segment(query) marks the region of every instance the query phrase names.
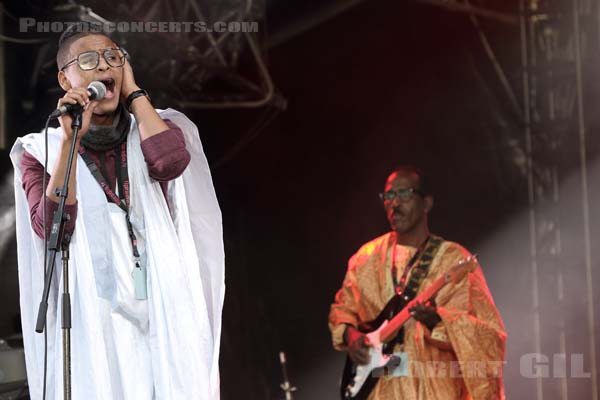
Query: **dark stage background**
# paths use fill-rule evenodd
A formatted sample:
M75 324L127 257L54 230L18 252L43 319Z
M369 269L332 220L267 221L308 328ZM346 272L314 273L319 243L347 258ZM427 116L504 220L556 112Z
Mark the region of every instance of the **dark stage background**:
M208 159L214 164L213 177L224 216L227 290L223 320L221 370L222 399L281 399L278 351L286 351L291 382L298 387L297 400L335 399L344 356L331 349L327 323L328 308L342 281L348 258L365 242L386 232L388 227L377 196L389 171L401 163L414 163L429 171L435 192L435 206L431 216L431 230L478 253L491 290L508 330L508 351L505 375L508 398L519 399L535 396L535 380L522 377L519 367L520 356L533 351L527 186L523 126L501 86L469 17L420 3L381 0L361 3L307 30L278 41L290 26L312 18L327 2L267 2L267 35L264 39L269 69L276 86L289 106L233 157L222 158L255 121L270 115L269 107L257 110L183 111L198 125ZM27 84L32 57L29 47L7 43L5 49L9 143L26 132L38 131L59 95L35 94L34 110L25 111L23 99L32 97ZM0 264L0 337L14 333L18 305L15 239L6 239ZM519 27L481 21L518 97L521 91ZM588 104L592 238L598 239L598 166L594 161L598 149L596 103ZM569 309L570 350L586 354L585 371L590 369L585 320L586 305L584 296ZM592 398L588 379L570 381L569 393L574 399ZM577 164L571 163L561 182L567 193L578 193ZM574 292L586 282L582 263L573 262L570 285ZM566 209L570 220L580 221L579 199L575 197ZM6 148L1 158L3 182L12 174ZM0 197L10 207L12 192L3 189ZM598 261L594 261L594 283L598 282ZM591 88L596 77L590 73L586 86ZM572 223L573 238L578 237L577 222ZM557 393L546 392L547 399L560 398ZM599 260L597 246L592 253L592 260ZM514 9L516 3L496 6ZM144 52L134 57L144 61ZM152 85L161 85L156 76Z

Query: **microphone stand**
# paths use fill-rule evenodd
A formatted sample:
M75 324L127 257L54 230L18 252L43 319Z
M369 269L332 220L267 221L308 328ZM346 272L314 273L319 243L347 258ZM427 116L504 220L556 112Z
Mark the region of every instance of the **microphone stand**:
M67 163L67 168L63 186L56 189L55 193L59 198L59 205L53 216L51 232L48 241L48 251L47 264L45 268L45 280L43 293L38 312L36 327L36 332L41 333L45 330L50 286L55 267L55 261L58 250L62 249L63 283L62 306L62 326L63 352L63 374L64 400L71 400L71 345L70 341L71 319L71 307L69 289L68 269L70 236L64 233L64 225L71 217L65 213L65 205L68 194L68 185L74 157L78 132L82 124L82 109L71 111L73 136Z
M282 369L282 373L284 381L280 386L285 393L285 400L293 400L293 393L298 389L295 387L293 387L289 381L286 365L286 356L284 352L280 352L280 361Z

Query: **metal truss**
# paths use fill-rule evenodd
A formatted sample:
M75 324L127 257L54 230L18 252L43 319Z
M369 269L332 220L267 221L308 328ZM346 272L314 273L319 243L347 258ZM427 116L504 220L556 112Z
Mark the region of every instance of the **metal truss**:
M136 71L156 94L153 98L158 104L168 104L188 109L241 108L257 108L265 106L273 106L281 109L285 108L286 102L276 91L265 62L261 42L264 37L264 0L222 0L217 2L190 0L146 0L130 3L122 3L115 8L113 1L104 0L94 2L94 10L72 1L52 9L54 19L90 22L105 24L126 21L148 22L155 21L180 23L176 29L165 32L142 33L114 32L113 37L133 55L132 63ZM38 53L38 62L31 81L32 85L37 84L45 69L52 68L49 46L43 46ZM218 22L223 27L240 27L239 31L228 29L217 31L213 25Z
M523 74L523 93L526 145L528 160L528 183L533 317L533 338L536 353L552 359L554 354L567 357L564 361L570 366L568 355L572 354L573 340L573 329L566 320L572 309L574 298L577 302L585 295L587 321L578 322L580 330L586 329L588 340L592 400L598 399L594 313L586 151L586 124L584 112L583 65L589 61L588 56L594 43L593 34L597 28L597 21L593 18L598 6L592 1L520 0ZM545 379L540 375L536 382L537 399L569 399L569 386L574 382L566 374L556 379ZM565 193L561 184L574 171L579 171L581 193ZM586 293L574 292L582 286L569 285L572 275L586 274L587 282ZM574 265L573 252L584 255L582 265ZM574 244L571 237L581 237L582 241ZM581 217L572 215L581 207ZM574 209L574 199L578 199L579 206Z
M526 174L528 185L532 295L533 337L535 353L550 359L550 363L567 365L567 373L558 375L557 379L548 379L540 374L536 382L536 400L549 399L567 400L570 393L592 393L591 400L598 400L598 376L591 249L586 137L586 120L584 102L584 83L586 66L593 65L591 57L600 46L599 8L597 0L519 0L518 14L505 13L486 7L470 5L469 0L416 0L420 2L442 7L452 11L467 13L478 32L483 46L512 105L522 110L515 112L523 123L525 134ZM522 62L522 102L518 100L485 35L479 26L478 17L484 18L520 27ZM567 379L574 347L585 348L586 363L591 371L591 380ZM578 327L569 326L567 319L577 305L584 309L585 321L578 321ZM574 171L579 173L576 193L564 193L563 183ZM583 333L588 343L577 343L576 330ZM572 391L568 385L579 386ZM575 244L572 237L580 238Z

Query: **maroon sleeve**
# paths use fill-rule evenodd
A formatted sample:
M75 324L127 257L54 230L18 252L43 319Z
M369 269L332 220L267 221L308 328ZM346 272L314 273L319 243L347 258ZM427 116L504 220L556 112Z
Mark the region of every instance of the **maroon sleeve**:
M21 161L22 177L22 182L29 206L31 226L38 237L43 238L43 200L42 193L44 192L43 187L43 173L44 175L43 165L25 150ZM71 236L73 233L77 216L77 203L70 205L65 205L65 212L71 216L65 225L65 233ZM58 209L58 203L50 199L47 200L46 219L47 236L49 236L54 212ZM48 181L50 175L46 175Z
M169 129L143 140L141 144L142 151L149 170L149 175L154 179L161 182L167 182L180 176L184 171L190 161L190 155L186 148L184 136L180 128L168 119L164 121L168 125Z

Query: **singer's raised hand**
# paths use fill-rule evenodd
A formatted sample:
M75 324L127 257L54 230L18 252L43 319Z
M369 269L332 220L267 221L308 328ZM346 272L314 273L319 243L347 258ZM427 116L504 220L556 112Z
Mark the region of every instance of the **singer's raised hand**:
M135 80L132 68L130 63L127 58L122 68L123 70L123 77L121 89L121 97L122 101L126 101L127 97L133 92L140 89Z
M67 91L63 97L58 100L57 108L67 104L79 104L83 107L84 111L82 115L82 126L79 131L78 137L78 141L87 133L93 112L99 101L90 100L88 90L87 88L72 88ZM71 142L73 136L72 123L72 118L70 114L66 113L59 117L58 119L63 132L63 141Z
M72 123L73 119L68 112L58 118L63 132L57 160L52 171L46 192L47 198L58 203L59 199L55 192L56 188L61 187L66 173L68 156L73 137ZM58 100L57 108L67 104L79 104L83 107L82 120L82 124L77 137L76 148L78 148L81 137L86 134L89 128L93 112L98 104L98 100L89 100L88 88L69 88L63 97ZM66 204L76 204L76 199L75 180L77 164L77 157L75 157L73 163L69 180L69 190Z
M142 141L159 133L166 131L168 127L155 110L147 96L139 96L132 102L131 109L138 123L140 135ZM130 94L140 88L135 81L132 68L128 59L123 66L123 81L121 89L121 96L124 103Z

